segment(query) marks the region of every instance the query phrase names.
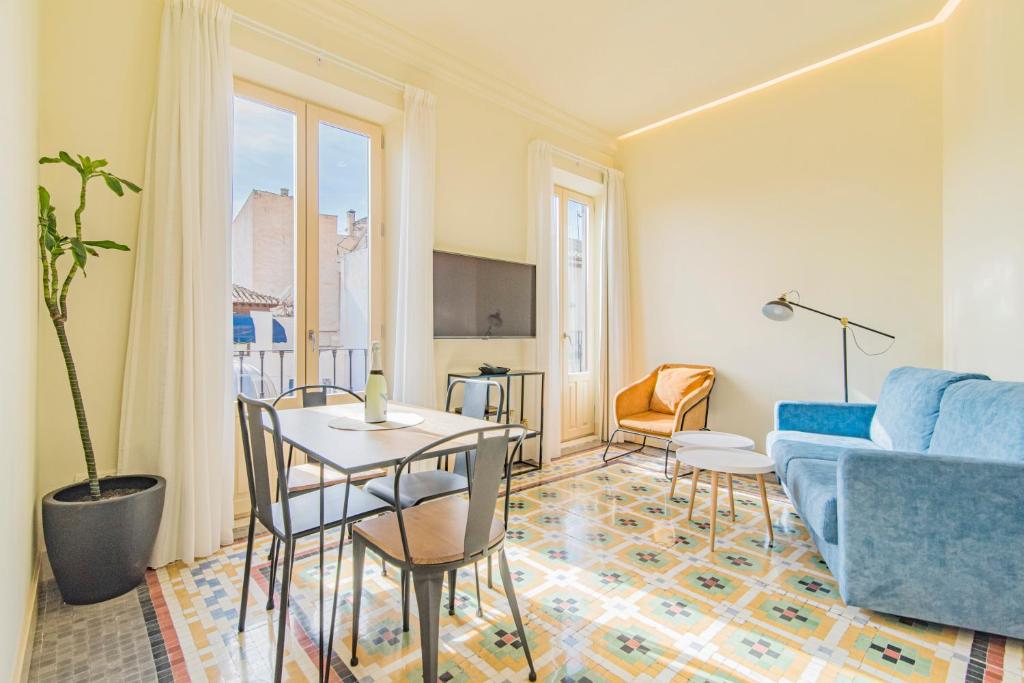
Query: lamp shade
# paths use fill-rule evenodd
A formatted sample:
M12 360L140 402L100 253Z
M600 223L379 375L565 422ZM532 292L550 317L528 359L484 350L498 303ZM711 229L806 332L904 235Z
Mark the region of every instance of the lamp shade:
M762 313L768 318L775 321L785 321L790 319L794 313L793 307L785 300L780 298L767 302L762 308Z

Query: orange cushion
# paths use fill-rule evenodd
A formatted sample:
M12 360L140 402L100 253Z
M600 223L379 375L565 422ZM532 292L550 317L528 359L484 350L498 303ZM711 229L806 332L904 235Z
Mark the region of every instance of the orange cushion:
M676 368L664 368L659 372L650 403L650 410L658 412L674 414L679 402L700 386L705 380L709 374L707 369L680 367Z
M675 418L673 414L653 411L648 411L619 419L619 426L628 430L670 437L675 430Z

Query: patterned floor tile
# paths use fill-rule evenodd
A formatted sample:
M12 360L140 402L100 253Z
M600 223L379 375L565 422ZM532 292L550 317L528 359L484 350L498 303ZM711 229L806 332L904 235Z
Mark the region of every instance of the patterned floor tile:
M603 465L600 449L570 456L514 480L506 548L539 680L572 683L700 681L1021 681L1022 642L875 613L843 604L835 581L778 485L768 487L775 542L768 544L758 489L752 479L735 478L736 521L732 520L723 484L718 503L716 552L709 549L709 488L706 478L699 486L693 521L686 520L690 482L684 478L670 498L661 453L637 454ZM174 564L150 573L138 591L96 607L62 606L51 578L42 582L30 680L36 681L91 680L155 681L218 680L271 680L279 611L263 609L269 592L268 537L258 538L246 629L236 631L245 546L239 543L193 565ZM376 558L367 556L359 633L360 665L350 668L352 587L351 556L346 546L342 571L331 680L372 682L420 680L419 628L414 604L409 631L403 633L397 570L384 575ZM473 567L458 572L454 616L441 609L440 664L441 681L525 681L527 668L521 635L515 629L496 568L489 588L486 563L480 563L482 617L478 617ZM319 552L314 538L300 545L286 634L285 680L304 681L316 678L321 615L318 602ZM333 587L338 535L328 537L324 573Z

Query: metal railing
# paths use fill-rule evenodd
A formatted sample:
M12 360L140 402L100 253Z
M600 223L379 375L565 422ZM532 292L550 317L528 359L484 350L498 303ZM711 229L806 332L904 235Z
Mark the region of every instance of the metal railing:
M241 393L259 398L274 397L295 385L294 349L253 350L236 348L233 352L233 368L237 390ZM368 369L368 348L323 346L318 349L318 367L323 375L309 379L311 383L324 383L348 388L354 391L362 391L365 387L366 376ZM329 374L324 373L324 354L329 354ZM292 361L290 370L286 381L286 368L288 359Z

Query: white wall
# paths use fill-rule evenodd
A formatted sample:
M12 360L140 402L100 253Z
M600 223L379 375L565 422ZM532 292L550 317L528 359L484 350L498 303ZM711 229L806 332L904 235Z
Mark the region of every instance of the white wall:
M0 8L0 63L6 65L0 85L0 149L4 149L5 163L0 166L0 225L4 225L4 247L0 252L0 291L5 292L4 334L0 336L0 428L5 444L0 453L0 469L4 474L3 493L0 497L0 538L4 538L4 588L0 593L0 680L14 680L24 652L28 612L33 603L31 578L35 567L36 451L35 422L37 311L39 291L37 284L36 208L37 158L36 142L37 60L37 9L32 2L4 2Z
M944 83L944 231L945 365L950 368L985 372L997 379L1024 381L1024 356L1021 351L1024 334L1024 66L1024 4L1018 0L965 1L945 26Z
M759 310L765 301L792 287L801 291L804 303L895 334L898 342L888 354L868 359L850 345L851 400L873 400L888 369L901 364L937 366L941 363L941 32L933 29L624 142L621 156L629 198L634 375L663 362L707 363L720 371L711 406L710 428L741 432L760 441L771 426L776 399L841 400L840 325L802 311L785 324L767 321ZM857 335L868 350L883 348L886 341L863 332Z

